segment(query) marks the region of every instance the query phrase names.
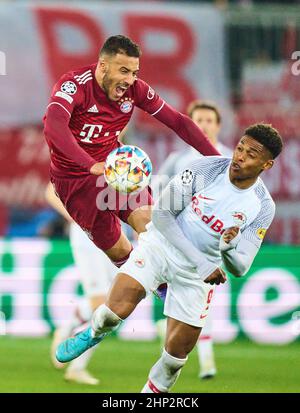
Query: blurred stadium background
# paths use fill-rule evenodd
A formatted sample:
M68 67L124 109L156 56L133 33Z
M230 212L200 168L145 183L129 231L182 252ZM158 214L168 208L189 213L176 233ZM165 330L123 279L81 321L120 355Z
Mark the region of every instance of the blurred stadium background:
M299 392L300 386L300 150L300 1L271 2L250 0L222 1L81 1L73 2L13 1L0 2L0 317L0 370L0 392L96 391L86 386L63 383L61 373L52 370L48 354L53 329L68 319L81 293L77 270L74 265L68 239L68 231L62 219L45 202L44 191L48 181L49 155L42 133L42 120L51 88L60 75L67 71L96 61L100 47L106 37L121 33L127 35L142 46L141 76L170 103L184 113L190 101L196 98L213 100L220 106L223 118L221 140L232 148L245 127L254 122L263 121L272 123L284 136L285 148L275 167L264 179L277 204L276 217L267 235L264 245L249 274L242 280L230 279L216 294L214 305L214 335L219 373L215 381L201 383L197 378L197 358L193 353L174 391L183 392ZM161 317L161 303L153 297L142 304L115 337L108 339L94 357L91 370L103 380L96 392L139 392L160 349L154 321ZM137 109L127 134L126 142L139 145L149 153L156 171L171 150L185 146L173 133Z

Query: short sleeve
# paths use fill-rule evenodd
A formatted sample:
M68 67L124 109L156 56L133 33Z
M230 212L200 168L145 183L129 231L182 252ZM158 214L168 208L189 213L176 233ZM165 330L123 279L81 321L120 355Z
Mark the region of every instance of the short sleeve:
M161 110L164 105L164 101L147 83L140 79L137 79L134 85L135 101L136 106L145 111L151 115L155 115Z

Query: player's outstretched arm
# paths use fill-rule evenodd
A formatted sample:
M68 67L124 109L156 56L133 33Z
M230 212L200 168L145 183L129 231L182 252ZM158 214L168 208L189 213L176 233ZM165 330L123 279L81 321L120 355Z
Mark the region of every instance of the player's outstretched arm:
M161 122L170 128L182 139L188 144L192 146L202 154L207 156L214 155L220 155L216 148L212 145L206 135L202 131L188 116L184 115L176 110L162 99L147 83L140 79L135 82L134 86L136 93L136 98L135 100L136 106L147 112Z
M202 154L206 156L210 156L221 155L217 149L212 145L208 138L198 126L187 116L177 111L172 107L166 103L165 103L161 110L153 116L157 119L173 130L176 134L188 144L192 146L196 149Z

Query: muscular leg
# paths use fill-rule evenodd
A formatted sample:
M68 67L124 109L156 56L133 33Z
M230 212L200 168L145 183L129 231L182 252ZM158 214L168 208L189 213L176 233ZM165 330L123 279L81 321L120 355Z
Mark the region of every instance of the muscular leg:
M122 319L127 318L133 311L137 305L145 296L145 290L143 286L137 281L133 278L123 273L119 273L114 280L106 300L106 305L116 314Z
M123 273L119 273L114 280L108 295L105 305L102 305L94 312L92 325L97 335L102 334L103 331L108 331L119 325L121 321L128 317L133 311L137 305L145 296L145 289L141 284L131 277Z
M168 353L173 356L179 358L185 358L189 354L196 344L202 328L192 326L177 320L168 317L167 326L167 330L165 348Z
M150 371L149 378L142 391L144 393L153 393L168 392L175 383L180 373L182 368L187 360L188 355L195 345L201 332L201 328L191 326L177 320L168 317L166 344L161 357Z
M130 214L127 220L128 223L138 234L146 231L145 225L151 221L152 205L146 205L135 210ZM117 262L122 260L126 258L130 253L132 249L131 243L126 236L122 230L119 240L115 243L113 247L109 249L104 251L111 260L117 265Z

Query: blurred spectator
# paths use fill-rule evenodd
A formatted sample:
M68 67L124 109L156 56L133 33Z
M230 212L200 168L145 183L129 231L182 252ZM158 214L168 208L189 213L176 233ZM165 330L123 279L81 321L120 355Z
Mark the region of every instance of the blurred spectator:
M12 208L10 211L10 221L6 235L13 237L26 237L43 236L53 238L63 238L67 237L67 227L64 219L55 211L51 208L47 208L39 210L33 209Z

